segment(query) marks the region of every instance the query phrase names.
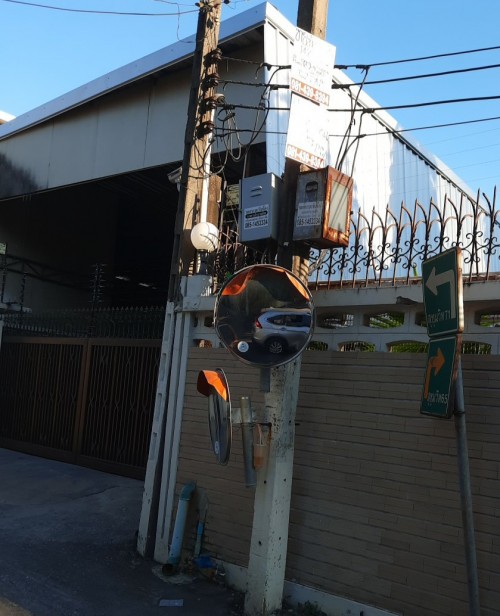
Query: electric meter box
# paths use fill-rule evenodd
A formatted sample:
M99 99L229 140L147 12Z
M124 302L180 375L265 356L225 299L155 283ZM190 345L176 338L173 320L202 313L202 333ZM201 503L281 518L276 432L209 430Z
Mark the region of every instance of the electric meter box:
M279 200L282 189L282 180L272 172L255 176L240 179L240 216L239 220L240 242L245 243L261 242L270 239L277 240L278 226L278 214Z
M349 241L350 222L352 203L353 179L331 167L299 173L297 185L293 240L304 242L314 247L322 248L347 246Z

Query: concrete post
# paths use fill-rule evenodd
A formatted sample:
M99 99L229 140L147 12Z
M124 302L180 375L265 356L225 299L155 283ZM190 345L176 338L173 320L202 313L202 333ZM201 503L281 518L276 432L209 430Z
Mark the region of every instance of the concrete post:
M250 616L268 616L281 608L284 584L288 539L288 528L293 470L295 417L299 386L301 362L299 358L294 361L272 370L270 392L265 395L265 420L273 425L268 463L265 469L258 473L248 573L247 592L245 600L245 615ZM287 159L284 180L285 193L280 211L280 233L277 264L293 270L307 286L307 249L303 255L294 255L292 238L293 232L293 214L295 207L295 197L299 164ZM328 0L299 0L298 13L298 26L321 38L325 37Z
M281 608L285 573L293 466L295 427L295 415L298 393L301 360L298 358L292 362L272 369L270 392L265 395L265 421L271 423L271 434L270 449L266 468L258 472L248 574L245 614L249 616L261 616L271 614Z

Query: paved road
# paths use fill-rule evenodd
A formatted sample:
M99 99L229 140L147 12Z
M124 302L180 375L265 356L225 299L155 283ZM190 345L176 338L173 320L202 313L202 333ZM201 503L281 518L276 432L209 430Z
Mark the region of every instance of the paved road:
M142 558L135 552L135 536L140 514L142 494L142 482L7 450L0 448L0 616L193 616L226 616L239 613L237 596L230 591L206 580L189 578L184 584L175 584L162 578L160 567L153 562ZM160 607L161 599L183 599L183 605L178 607Z

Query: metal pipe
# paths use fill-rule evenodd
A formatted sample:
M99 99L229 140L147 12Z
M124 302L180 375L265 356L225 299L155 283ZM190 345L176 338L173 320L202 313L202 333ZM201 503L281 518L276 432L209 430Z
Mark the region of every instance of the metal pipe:
M241 397L240 407L241 411L241 425L242 433L243 455L245 478L245 483L247 487L255 486L257 482L257 478L255 470L253 467L253 419L250 398L245 396L246 397Z
M465 416L465 408L461 362L459 357L455 392L454 415L457 444L457 455L459 471L460 492L465 548L466 567L469 598L469 616L480 616L480 606L476 551L473 516L468 450Z
M167 562L163 570L167 572L172 572L179 563L181 558L181 553L188 507L191 496L194 491L196 486L194 481L183 486L179 498L178 506L170 550Z

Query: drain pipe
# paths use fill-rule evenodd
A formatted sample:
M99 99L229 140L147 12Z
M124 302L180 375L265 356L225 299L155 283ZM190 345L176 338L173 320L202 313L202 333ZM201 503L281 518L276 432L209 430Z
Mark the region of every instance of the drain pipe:
M242 434L243 454L245 481L247 487L251 487L255 486L257 482L257 478L255 470L253 467L253 430L254 424L250 398L245 396L240 399L241 411L241 424Z
M180 561L184 533L187 514L190 499L196 487L195 481L184 485L181 491L179 498L177 511L170 550L167 562L163 568L164 573L173 573Z

